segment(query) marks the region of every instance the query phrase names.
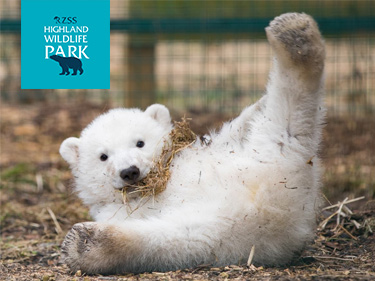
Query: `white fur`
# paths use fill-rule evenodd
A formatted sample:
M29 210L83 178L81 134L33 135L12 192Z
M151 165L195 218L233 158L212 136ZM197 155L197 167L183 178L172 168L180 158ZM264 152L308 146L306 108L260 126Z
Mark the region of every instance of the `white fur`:
M60 153L71 166L80 198L90 207L90 212L96 223L76 225L68 235L63 247L67 262L72 270L81 269L90 273L164 271L195 266L199 264L226 265L247 262L251 247L255 246L254 264L277 265L288 263L314 236L316 210L319 201L320 163L317 155L323 114L321 102L323 80L322 65L316 65L319 58L302 66L291 59L274 33L275 28L271 24L266 33L277 55L265 96L255 104L244 109L239 117L223 125L220 131L211 133L211 145L204 145L199 141L176 156L171 166L171 177L165 191L153 197L144 198L134 195L125 206L119 189L125 185L119 175L122 170L132 166L139 167L142 179L149 172L153 158L158 156L172 127L168 110L162 105L152 105L144 113L137 109L114 109L94 120L82 133L80 138L69 138L62 143ZM313 21L309 16L297 14L288 14L276 19L287 25L296 21ZM87 248L79 243L88 233L97 233L89 239L97 241ZM323 46L320 37L308 44ZM138 140L145 141L145 146L141 148L135 147ZM101 153L108 154L108 161L99 160ZM101 234L106 239L97 239ZM80 253L81 247L87 250Z

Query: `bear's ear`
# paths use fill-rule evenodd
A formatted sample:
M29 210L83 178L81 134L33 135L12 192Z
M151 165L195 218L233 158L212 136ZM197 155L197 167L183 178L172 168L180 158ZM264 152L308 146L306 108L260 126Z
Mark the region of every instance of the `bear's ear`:
M59 151L64 160L70 164L71 166L75 166L77 164L79 155L79 147L80 139L74 137L70 137L63 141L60 147Z
M145 113L157 121L165 126L170 126L171 124L171 119L169 111L164 105L158 104L154 104L150 106L145 110Z

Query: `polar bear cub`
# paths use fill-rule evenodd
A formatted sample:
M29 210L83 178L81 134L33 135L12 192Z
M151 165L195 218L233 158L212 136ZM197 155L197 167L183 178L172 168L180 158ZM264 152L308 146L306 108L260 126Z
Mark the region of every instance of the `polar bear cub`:
M143 112L137 109L114 109L98 117L84 130L79 138L68 138L61 144L60 153L70 165L79 197L90 207L90 212L95 221L76 224L67 235L61 248L66 262L72 271L81 270L87 273L113 273L173 270L192 267L202 264L217 266L246 263L251 249L255 249L252 263L260 265L280 265L288 263L299 254L306 244L312 240L315 228L316 210L319 202L320 164L317 153L321 137L321 126L324 116L322 105L324 60L325 56L324 44L315 21L307 14L289 13L275 18L265 30L275 56L266 93L257 103L246 108L236 119L224 124L220 131L212 133L209 146L198 141L175 156L170 168L171 177L164 191L149 198L133 195L124 204L120 188L128 189L146 176L152 167L152 160L159 155L172 127L168 109L160 104L152 105Z

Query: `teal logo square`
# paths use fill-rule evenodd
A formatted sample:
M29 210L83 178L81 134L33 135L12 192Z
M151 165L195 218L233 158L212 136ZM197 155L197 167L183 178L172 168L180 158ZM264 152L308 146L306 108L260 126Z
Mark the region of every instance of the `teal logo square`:
M110 0L21 0L21 89L110 89Z

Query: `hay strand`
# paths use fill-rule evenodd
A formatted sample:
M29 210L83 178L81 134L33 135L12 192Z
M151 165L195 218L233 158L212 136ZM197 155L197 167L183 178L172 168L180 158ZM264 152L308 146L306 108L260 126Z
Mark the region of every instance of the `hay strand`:
M171 175L170 166L176 154L189 147L196 141L196 134L191 130L188 118L183 117L180 122L174 120L174 127L170 132L168 140L164 140L164 145L160 156L153 160L153 165L151 170L145 178L138 182L135 188L136 189L130 193L141 193L141 197L158 194L166 189L166 187ZM123 198L127 198L125 187L123 190Z

